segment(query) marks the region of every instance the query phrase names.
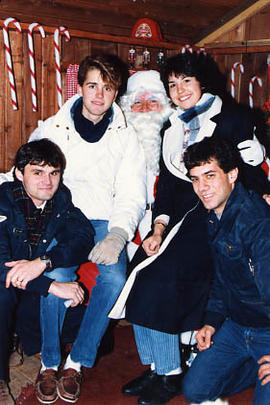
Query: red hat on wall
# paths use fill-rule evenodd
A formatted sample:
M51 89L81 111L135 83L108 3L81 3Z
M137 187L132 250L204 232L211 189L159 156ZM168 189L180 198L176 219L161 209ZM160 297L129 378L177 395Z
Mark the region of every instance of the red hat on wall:
M146 18L142 18L142 19L137 20L132 30L131 38L136 38L149 39L153 40L160 41L162 40L161 32L159 26L157 22L151 19Z

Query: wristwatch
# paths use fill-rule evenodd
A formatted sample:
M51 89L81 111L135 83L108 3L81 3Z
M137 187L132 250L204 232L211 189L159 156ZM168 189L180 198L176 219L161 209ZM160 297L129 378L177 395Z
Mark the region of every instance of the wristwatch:
M40 260L46 264L46 268L44 269L51 268L52 268L52 263L50 257L47 255L42 255L41 257L40 255Z

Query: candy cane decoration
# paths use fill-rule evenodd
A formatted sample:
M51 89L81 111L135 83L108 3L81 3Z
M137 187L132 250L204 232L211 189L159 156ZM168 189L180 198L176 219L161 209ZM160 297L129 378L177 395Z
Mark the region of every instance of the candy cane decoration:
M42 38L45 38L45 34L44 30L40 24L36 23L33 23L29 25L27 33L28 35L28 42L29 64L30 68L31 86L32 105L32 109L35 113L37 110L37 96L35 68L34 54L33 37L32 31L36 28L38 29Z
M187 44L183 46L181 51L182 55L184 52L185 54L187 50L189 53L193 53L193 51L192 47L188 44Z
M243 74L244 72L244 68L243 64L239 62L235 62L232 67L231 72L231 94L234 99L235 95L235 71L238 66L240 69L240 73Z
M55 56L56 76L57 97L58 101L58 108L60 109L62 105L62 85L61 80L60 61L60 55L59 40L59 36L61 32L65 37L66 41L70 41L70 35L68 31L65 27L61 26L55 30L54 35L54 44Z
M260 88L261 86L262 88L262 82L261 78L257 76L254 76L250 79L249 84L249 105L252 109L253 107L253 100L254 90L253 88L256 80Z
M198 54L203 53L205 56L207 54L204 47L200 47L197 51Z
M17 96L16 93L14 76L13 65L11 55L11 51L8 33L8 29L7 29L9 24L12 23L15 25L16 29L19 33L22 33L21 27L18 21L14 18L10 17L10 18L5 19L3 27L3 33L4 45L5 55L8 73L10 88L11 94L11 98L12 106L13 110L17 110L18 108Z

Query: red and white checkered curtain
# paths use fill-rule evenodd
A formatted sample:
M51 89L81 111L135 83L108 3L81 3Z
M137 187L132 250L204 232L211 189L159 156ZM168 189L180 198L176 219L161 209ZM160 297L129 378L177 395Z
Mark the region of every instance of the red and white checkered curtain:
M77 78L79 67L79 65L77 64L70 64L67 69L66 78L66 84L65 99L67 100L77 93L77 86L78 82Z

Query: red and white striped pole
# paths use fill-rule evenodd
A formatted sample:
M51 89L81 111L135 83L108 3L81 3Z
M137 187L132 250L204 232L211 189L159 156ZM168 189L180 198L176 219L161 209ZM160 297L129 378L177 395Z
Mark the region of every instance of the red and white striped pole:
M231 70L231 95L234 99L235 97L235 71L238 66L240 69L240 73L243 74L244 72L244 68L243 64L239 62L235 62L232 67Z
M54 43L55 57L56 77L57 96L58 104L58 109L60 109L62 105L62 87L61 78L60 59L60 54L59 39L59 35L62 34L65 36L66 41L70 41L70 35L68 31L65 27L61 26L55 30L54 35Z
M42 38L45 38L45 34L44 30L40 24L38 23L33 23L31 24L30 24L27 31L28 37L28 42L29 64L30 69L31 85L31 89L32 105L32 109L35 113L37 110L37 92L36 84L35 65L34 56L33 35L32 31L36 28L38 29Z
M11 98L12 106L13 110L17 110L18 109L18 105L16 92L14 76L13 65L11 55L11 51L8 33L8 26L11 22L15 25L16 29L19 33L22 33L21 27L18 21L14 18L10 17L10 18L5 19L3 27L3 33L4 45L5 55L8 73L9 83L10 84Z
M261 86L262 88L262 82L261 78L257 76L254 76L250 79L249 84L249 105L252 109L253 108L254 90L254 84L256 80L260 88Z

